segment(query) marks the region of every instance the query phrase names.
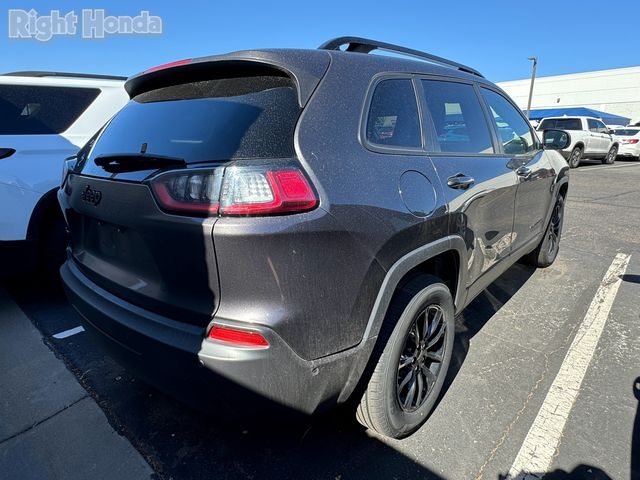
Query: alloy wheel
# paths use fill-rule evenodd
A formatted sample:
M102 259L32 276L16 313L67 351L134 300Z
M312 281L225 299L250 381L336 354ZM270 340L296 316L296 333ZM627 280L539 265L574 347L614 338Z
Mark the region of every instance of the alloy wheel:
M555 204L550 223L549 227L548 238L548 253L552 255L558 247L560 238L560 234L563 220L563 200L561 196Z
M421 407L432 392L442 368L442 362L445 357L446 341L447 332L443 309L438 304L431 304L419 313L413 321L403 347L398 366L397 385L397 399L402 410L406 412L413 412Z

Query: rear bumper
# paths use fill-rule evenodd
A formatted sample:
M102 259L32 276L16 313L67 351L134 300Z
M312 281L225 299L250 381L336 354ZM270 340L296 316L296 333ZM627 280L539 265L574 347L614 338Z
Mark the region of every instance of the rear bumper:
M636 157L640 156L640 146L632 145L620 145L618 153L618 156L625 157Z
M66 293L71 303L82 317L85 328L97 338L113 357L145 381L199 409L211 410L213 406L231 411L247 408L255 410L256 406L306 414L312 414L346 400L354 389L373 347L374 338L347 351L312 361L301 359L271 328L250 326L265 337L270 345L265 349L242 348L205 340L205 329L173 320L145 310L124 301L97 286L79 271L71 259L60 270Z

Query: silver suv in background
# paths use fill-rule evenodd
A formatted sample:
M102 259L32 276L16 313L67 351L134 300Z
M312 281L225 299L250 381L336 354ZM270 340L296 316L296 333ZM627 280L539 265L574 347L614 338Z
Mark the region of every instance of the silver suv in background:
M569 131L572 140L571 144L561 152L572 169L578 167L581 161L587 159L596 159L608 164L613 164L618 154L619 144L612 131L599 119L584 116L560 117L551 117L543 119L536 129L542 134L545 130L554 129Z

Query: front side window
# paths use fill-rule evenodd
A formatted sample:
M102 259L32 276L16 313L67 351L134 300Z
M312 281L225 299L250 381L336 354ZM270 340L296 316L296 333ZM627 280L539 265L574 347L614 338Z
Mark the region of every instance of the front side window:
M607 134L609 131L609 130L603 122L599 121L596 120L596 125L598 133L603 133Z
M100 89L44 86L12 85L0 85L0 135L30 135L59 134L65 132L84 112L100 93Z
M587 119L589 131L596 133L599 133L599 129L598 122L595 120L591 119Z
M417 102L411 79L390 79L381 81L375 88L371 102L366 127L366 135L368 142L375 145L391 147L412 148L421 148L422 144Z
M423 88L427 107L435 130L437 146L441 152L491 154L495 153L492 142L489 127L486 121L479 101L472 85L438 80L422 80Z
M534 138L533 133L529 125L524 118L514 106L501 95L491 90L482 88L481 91L489 107L505 153L515 155L520 155L529 153L537 149L537 143Z

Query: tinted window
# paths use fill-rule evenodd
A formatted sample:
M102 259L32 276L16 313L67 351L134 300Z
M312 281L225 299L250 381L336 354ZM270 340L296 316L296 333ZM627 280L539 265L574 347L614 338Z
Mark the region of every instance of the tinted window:
M433 80L423 80L422 82L427 106L435 128L437 144L442 152L472 153L494 153L489 129L480 104L474 89L471 85L459 83Z
M209 80L166 87L141 94L131 100L112 120L99 138L90 154L85 173L97 168L92 160L101 155L126 154L138 154L144 149L148 155L160 155L182 159L188 162L209 161L243 158L286 158L294 155L294 131L300 111L295 87L289 78L277 76L259 76Z
M601 133L608 133L608 129L609 130L604 123L600 121L596 121L596 127L598 132Z
M594 132L599 132L599 128L598 124L595 120L591 119L587 119L589 131Z
M640 132L640 130L636 129L617 129L613 132L617 135L624 136L634 136Z
M572 118L564 118L562 119L544 119L538 128L538 130L554 129L565 130L582 130L582 124L580 119Z
M0 85L0 135L58 134L66 131L87 108L100 93L100 89L12 85Z
M418 148L422 145L417 103L412 82L408 79L391 79L384 80L377 84L371 102L366 128L367 140L373 144L388 146Z
M488 89L482 88L481 91L490 109L503 146L504 152L508 154L524 154L536 150L537 146L530 127L523 117L515 107L501 95Z

